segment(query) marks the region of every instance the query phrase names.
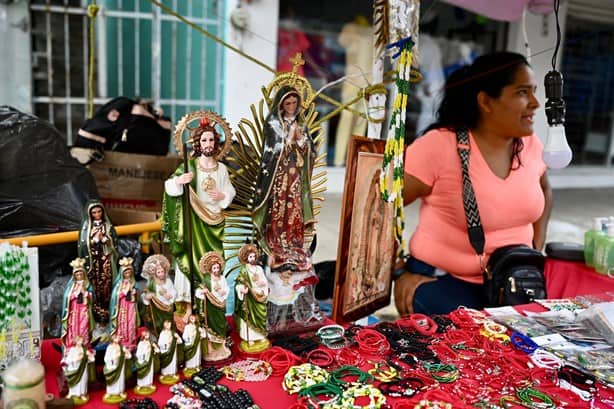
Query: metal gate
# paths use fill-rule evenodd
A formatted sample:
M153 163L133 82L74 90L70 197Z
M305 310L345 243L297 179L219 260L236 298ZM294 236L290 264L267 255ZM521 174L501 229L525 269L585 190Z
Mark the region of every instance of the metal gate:
M100 10L96 19L96 60L94 80L94 102L97 107L115 96L139 97L150 100L175 121L191 110L208 109L220 112L223 105L223 83L222 79L223 59L222 46L206 38L174 17L163 13L148 0L98 0ZM71 145L78 129L87 115L89 41L87 7L90 0L32 0L30 5L32 42L33 98L32 104L35 115L47 120L66 135L67 144ZM164 4L209 32L221 37L224 29L224 2L217 0L163 0Z

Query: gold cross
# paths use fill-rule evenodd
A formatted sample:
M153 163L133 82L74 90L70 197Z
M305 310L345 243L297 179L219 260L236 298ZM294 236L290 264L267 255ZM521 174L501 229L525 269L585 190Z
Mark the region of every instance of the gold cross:
M298 70L298 67L303 65L306 63L305 62L302 58L302 54L298 51L295 56L295 57L289 59L289 61L293 64L293 68L292 72L296 74Z

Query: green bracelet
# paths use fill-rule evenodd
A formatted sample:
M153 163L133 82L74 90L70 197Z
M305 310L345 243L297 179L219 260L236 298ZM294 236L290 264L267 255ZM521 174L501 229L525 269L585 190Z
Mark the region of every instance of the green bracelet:
M374 376L370 374L361 370L357 367L349 365L341 367L334 371L330 375L330 382L342 387L348 384L353 384L357 383L361 384L372 383L374 380ZM349 376L356 376L359 378L357 380L350 382L341 379Z

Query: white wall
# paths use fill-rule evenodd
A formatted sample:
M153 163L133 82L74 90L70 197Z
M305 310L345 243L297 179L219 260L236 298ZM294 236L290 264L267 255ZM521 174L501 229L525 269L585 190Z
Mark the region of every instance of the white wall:
M527 13L526 18L526 29L532 56L530 62L536 77L538 85L538 97L541 104L542 105L535 117L534 131L545 143L546 136L547 122L544 107L546 101L544 87L544 80L546 73L552 69L551 62L556 42L556 21L554 13L545 16ZM508 50L526 54L522 32L522 21L521 20L510 24L508 40ZM559 15L559 20L562 38L558 54L558 59L556 67L560 72L560 62L563 51L563 47L565 28L565 17L567 13L567 2L563 1L560 6Z
M31 66L30 53L30 21L27 1L19 1L11 4L0 4L0 57L0 79L0 105L10 105L17 109L28 113L32 112Z
M262 98L261 87L266 85L274 78L274 74L260 66L244 58L226 47L225 54L224 115L230 124L234 128L241 118L251 118L250 105L258 102ZM249 14L249 20L247 31L242 36L229 22L226 26L225 40L229 43L268 65L274 69L276 68L278 16L279 10L278 0L254 0L245 6ZM230 14L238 4L237 0L226 1L225 8L226 19L230 22Z

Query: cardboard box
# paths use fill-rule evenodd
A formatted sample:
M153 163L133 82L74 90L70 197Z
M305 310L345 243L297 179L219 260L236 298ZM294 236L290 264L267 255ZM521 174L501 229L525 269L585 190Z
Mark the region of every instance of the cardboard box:
M132 154L107 151L102 162L92 162L88 167L95 178L99 194L106 208L110 210L118 208L129 209L140 209L155 212L161 211L162 202L165 180L174 172L181 162L181 158L177 156L159 156ZM112 217L114 224L118 224Z
M152 211L136 209L116 208L110 207L112 208L108 208L108 214L110 219L114 226L154 222L161 218L161 213L157 211Z

